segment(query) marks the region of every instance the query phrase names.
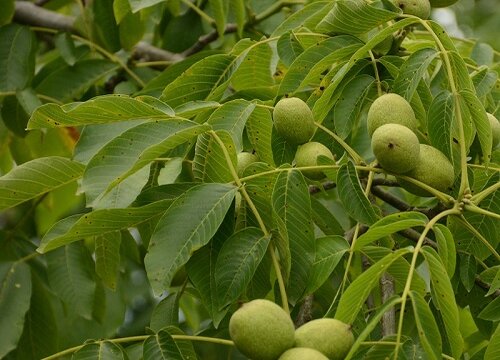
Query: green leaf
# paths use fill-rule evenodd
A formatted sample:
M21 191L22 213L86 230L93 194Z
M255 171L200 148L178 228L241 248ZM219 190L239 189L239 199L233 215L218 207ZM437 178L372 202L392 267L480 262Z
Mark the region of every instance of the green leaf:
M471 254L460 254L460 277L462 284L469 293L474 286L477 266L474 256Z
M225 241L218 255L215 271L215 280L217 285L219 309L223 308L230 304L234 301L244 292L266 252L270 241L270 236L265 236L260 229L253 227L248 227L235 233Z
M351 161L339 168L337 179L337 184L339 197L343 204L347 213L357 221L368 225L372 225L377 221L378 217L374 209L362 190L360 182L355 168Z
M95 238L95 269L97 274L108 288L115 290L117 285L117 280L120 263L120 255L121 233L116 231Z
M96 286L94 274L94 264L90 255L83 243L74 243L51 252L46 255L48 270L48 275L51 288L60 298L68 306L76 313L88 320L92 319L92 313L94 305L94 299L96 292Z
M159 302L155 307L151 315L150 326L151 330L155 332L159 332L163 328L167 326L173 325L177 325L179 321L179 293L171 293Z
M166 0L128 0L128 1L133 12L135 13L141 10L152 6L165 1Z
M412 301L412 304L416 327L417 327L420 341L429 359L437 360L441 358L442 344L440 331L428 304L425 300L422 295L417 292L411 291L409 294Z
M46 104L37 109L33 114L28 125L28 129L37 129L49 127L89 125L94 124L103 124L133 120L163 120L174 116L173 110L169 108L172 113L167 113L141 100L141 98L133 98L123 95L104 95L82 103L74 103L61 106L54 104Z
M128 0L115 0L113 3L113 13L117 24L121 24L120 23L125 16L130 12L131 12L131 8L130 4Z
M273 152L271 143L273 124L270 111L260 107L256 107L247 120L246 125L246 134L256 153L260 160L272 166L274 166Z
M189 278L191 282L200 294L201 300L209 315L213 323L215 328L217 328L229 309L227 308L220 310L217 292L217 284L215 278L215 272L217 257L220 250L219 245L216 241L211 241L208 245L196 251L186 265Z
M498 269L495 276L491 281L490 288L487 293L486 296L488 296L495 292L498 289L500 289L500 268L498 268Z
M108 60L98 59L87 59L78 61L72 66L66 64L60 67L55 71L46 76L34 89L39 93L59 100L62 102L67 102L77 98L83 94L87 89L104 76L109 73L116 70L118 66Z
M312 294L323 285L337 266L345 253L349 251L349 245L343 237L338 235L334 235L332 236L327 236L316 239L316 252L311 277L308 282L306 294Z
M495 331L491 337L488 346L484 355L484 360L495 360L499 358L500 356L500 326L497 326Z
M190 56L185 59L178 59L179 61L173 64L168 66L165 70L146 84L146 86L137 94L144 95L144 94L154 96L158 98L162 93L164 88L170 83L176 79L186 70L194 64L210 55L214 55L220 52L213 50L206 50L197 53Z
M396 294L404 290L410 269L410 264L403 256L397 259L388 267L387 272L394 281ZM392 251L390 249L382 246L365 246L362 251L362 253L371 264L376 263ZM421 275L418 272L413 275L410 289L418 292L424 295L427 291L428 287Z
M241 56L241 63L237 62L237 68L231 76L231 86L238 91L245 89L274 86L273 72L273 51L268 43L264 42L250 47L248 51L244 52Z
M113 139L132 127L136 126L142 122L141 120L132 120L117 123L94 125L86 125L82 130L74 151L73 159L81 163L86 164L93 158L98 151Z
M219 108L221 105L220 103L213 101L194 100L180 105L175 108L175 114L181 117L190 118L196 115L205 113L205 110L210 110Z
M32 289L31 276L29 266L22 262L1 262L0 267L0 302L0 330L2 336L0 336L0 357L2 358L8 354L11 350L15 349L23 331L25 315L29 308Z
M255 104L248 102L249 101L239 99L228 102L224 104L214 111L207 122L211 125L214 130L226 130L232 137L238 153L243 149L243 140L242 138L245 125L255 108Z
M497 297L491 301L478 315L479 318L482 319L496 322L500 320L500 297Z
M226 19L227 13L226 15L225 1L221 0L209 0L208 2L212 11L214 18L216 26L217 32L219 36L223 36L225 32L226 23Z
M350 134L359 117L365 99L369 91L372 87L375 81L374 77L364 74L354 78L345 85L341 97L334 107L334 122L336 131L339 136L344 139Z
M120 346L110 341L100 341L96 343L85 344L82 348L75 352L71 358L73 360L125 360L128 358Z
M339 302L336 313L334 317L335 318L348 324L352 324L356 318L358 314L363 308L364 303L372 290L378 283L381 276L393 262L410 251L407 249L400 249L389 254L374 264L373 264L352 282L342 295Z
M245 181L247 191L251 199L264 222L270 230L273 226L273 218L272 199L273 189L275 185L278 174L274 172ZM258 162L249 165L245 170L244 175L249 176L271 171L274 169L266 163ZM249 212L252 210L244 207L243 208Z
M278 40L277 44L277 48L278 54L282 62L288 67L293 63L300 54L304 52L303 48L299 41L293 32L287 32L281 36Z
M384 314L390 309L401 302L401 297L397 296L394 296L384 302L379 308L375 314L370 318L368 324L364 327L362 331L356 338L354 343L346 356L344 360L350 360L365 340L378 325Z
M441 260L446 270L449 277L452 278L455 272L456 262L456 257L457 255L455 246L455 242L452 235L450 231L445 225L441 224L435 224L433 228L437 244L437 250Z
M127 50L131 50L143 37L145 32L145 25L140 13L128 13L122 20L119 26L119 31L120 43L122 48Z
M271 36L273 37L280 36L303 25L306 27L309 27L304 25L307 22L311 22L312 24L316 24L329 12L333 5L333 2L329 1L316 1L311 3L307 4L302 8L293 13L286 18L283 22L278 25L274 31Z
M194 159L193 160L193 173L195 180L204 182L225 183L232 181L233 177L231 172L228 167L227 161L222 148L214 137L210 133L206 133L199 136L196 143ZM233 166L236 167L237 162L236 147L230 134L226 131L222 130L215 131L223 143L230 156Z
M82 181L82 190L86 193L87 203L93 206L112 189L129 177L162 155L209 129L208 125L201 125L188 120L174 118L162 121L143 123L129 129L113 139L97 152L87 165Z
M190 189L175 200L159 221L150 240L148 250L144 261L148 277L155 294L159 294L167 289L176 271L189 260L192 253L208 243L221 223L233 200L236 190L235 186L218 184L203 184Z
M464 343L459 326L459 314L457 305L455 299L455 295L448 275L445 268L440 260L438 255L435 250L427 246L422 248L422 253L428 264L431 277L431 281L435 296L432 297L432 301L440 312L445 326L445 331L447 335L453 357L460 358L464 348Z
M453 95L446 90L439 93L433 100L429 109L427 124L428 130L428 134L431 145L435 147L446 155L448 159L452 159L451 129L455 108L455 103Z
M293 305L301 298L308 285L312 270L315 254L315 244L310 197L307 184L299 171L295 170L291 170L279 173L274 187L272 197L273 207L276 217L283 221L284 228L279 229L288 240L291 257L291 270L287 292L290 301Z
M92 12L92 22L88 25L91 25L94 31L94 35L104 47L112 52L117 52L120 48L119 30L114 15L113 0L103 0L90 3L89 6Z
M311 197L312 214L315 225L326 235L344 235L344 230L338 221L329 209L315 197Z
M484 68L476 73L471 77L476 91L477 97L480 99L482 99L493 90L498 79L498 74L494 71L487 69L489 68Z
M313 113L317 122L322 122L326 117L336 102L336 98L334 95L339 85L349 72L354 69L358 72L364 67L369 64L365 59L367 51L371 49L396 31L419 21L415 18L406 18L388 26L379 32L364 45L357 50L355 52L350 58L348 62L340 67L335 68L335 71L332 75L331 81L325 86L327 86L315 103L313 109Z
M70 34L64 32L56 35L54 41L58 50L61 54L61 56L68 65L71 66L75 65L77 58L75 44L72 39Z
M149 337L144 341L143 350L143 354L144 360L196 360L197 356L195 351L191 342L186 340L174 340L172 335L185 335L182 331L177 328L172 326L168 326L160 331L156 334Z
M15 0L4 0L2 6L2 11L0 14L0 26L7 24L10 22L14 14L15 10Z
M233 0L229 2L229 5L230 9L234 15L236 24L237 24L237 32L239 37L242 38L246 19L245 0Z
M4 92L15 91L27 87L31 81L33 77L35 69L35 62L36 40L34 34L29 28L20 26L16 24L11 24L0 27L0 92ZM4 5L2 5L2 16L4 13Z
M481 145L482 152L485 164L487 165L491 158L492 141L493 141L492 131L484 106L474 93L470 91L464 90L459 92L460 94L466 102L476 129L478 138Z
M427 72L427 69L432 62L439 54L434 48L423 48L412 53L400 68L398 77L395 79L393 87L393 92L398 94L405 98L406 100L411 101L419 83Z
M341 33L357 35L365 33L372 29L385 23L397 17L399 13L390 11L376 7L362 0L337 0L333 8L319 24L316 28L317 31L325 33Z
M198 100L206 100L211 91L224 80L229 66L235 58L232 55L220 54L206 57L192 65L189 69L185 70L182 74L165 87L162 94L161 99L174 108L189 101Z
M146 222L166 211L170 204L177 197L173 197L141 207L120 209L108 209L96 210L85 214L73 215L57 222L44 236L37 251L44 253L70 243L87 237L104 235L117 231L137 226L142 223Z
M325 58L328 57L329 64L324 66L318 75L327 68L333 61L331 58L333 53L357 41L349 36L339 36L335 37L329 38L310 47L300 54L291 65L281 82L278 92L279 96L296 91L313 68ZM319 78L315 80L319 83Z
M23 164L15 168L7 174L0 178L0 211L17 205L28 200L35 198L41 195L59 188L80 178L84 169L83 165L65 158L53 156L53 157L38 158Z
M427 217L423 214L415 211L410 211L408 212L399 212L388 215L374 223L368 230L368 231L360 236L356 241L353 250L360 250L365 246L379 239L396 232L418 226L425 226L428 221Z
M57 326L58 322L54 311L52 298L43 281L36 275L32 273L32 293L29 308L24 323L23 333L17 345L16 353L18 359L41 359L57 352L59 340L62 335L58 330Z

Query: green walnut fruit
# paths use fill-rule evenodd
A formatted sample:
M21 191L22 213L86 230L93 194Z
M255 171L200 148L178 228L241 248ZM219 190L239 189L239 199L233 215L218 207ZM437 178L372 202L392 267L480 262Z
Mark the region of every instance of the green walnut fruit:
M295 157L295 163L297 167L317 166L318 165L317 161L319 156L323 155L333 160L334 160L334 156L328 148L322 144L317 142L309 142L298 147ZM302 170L303 175L313 180L320 180L325 177L324 173L320 170Z
M229 332L231 337L239 351L251 359L260 360L276 360L284 352L294 346L294 325L290 317L281 307L270 301L263 299L256 299L245 304L232 315L229 324Z
M288 350L282 354L279 358L279 360L328 360L328 358L320 352L316 350L311 348L298 347L294 348Z
M429 0L394 0L395 5L399 7L403 12L404 14L413 15L418 17L422 19L426 19L429 18L431 11L431 5Z
M391 93L389 94L384 94L375 100L370 107L367 117L367 127L369 135L371 136L377 128L385 124L393 123L402 125L407 127L411 130L416 133L417 129L417 121L413 110L411 106L404 98L397 94Z
M283 98L274 106L273 115L274 126L278 134L282 136L287 142L294 145L298 145L306 143L311 137L313 134L315 129L314 120L312 112L306 103L302 100L293 96L292 98Z
M257 156L251 153L247 152L242 152L237 155L237 173L239 177L242 177L245 169L248 166L252 163L256 162L259 160Z
M331 360L343 360L354 343L354 337L351 331L351 326L335 319L324 318L314 320L307 323L298 328L295 332L295 347L306 347L316 349L326 356Z
M493 144L492 148L495 149L498 145L500 142L500 123L497 118L493 115L489 113L487 113L487 114L491 127L492 130Z
M374 154L382 168L390 172L398 174L406 173L416 167L419 159L420 146L418 138L413 131L406 127L398 124L385 124L376 129L373 134L371 146Z
M446 7L452 5L458 1L459 0L430 0L430 3L431 7L437 8L440 7Z
M438 190L445 192L450 191L454 181L454 171L453 166L446 156L439 150L431 146L423 144L420 144L420 153L418 162L416 167L404 175L406 175L420 181ZM400 185L408 191L419 196L432 196L430 193L412 183L399 179Z

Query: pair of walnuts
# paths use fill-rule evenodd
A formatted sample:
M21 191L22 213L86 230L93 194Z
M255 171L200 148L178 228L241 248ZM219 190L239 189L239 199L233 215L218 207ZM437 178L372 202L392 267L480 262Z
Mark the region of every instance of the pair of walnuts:
M336 319L326 318L313 320L296 329L288 313L271 301L264 299L256 299L245 304L232 315L229 325L230 335L239 351L251 359L260 360L339 360L344 359L355 341L350 326Z

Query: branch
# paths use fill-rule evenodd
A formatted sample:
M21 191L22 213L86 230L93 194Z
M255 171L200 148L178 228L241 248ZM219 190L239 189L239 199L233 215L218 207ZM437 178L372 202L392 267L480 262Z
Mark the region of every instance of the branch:
M46 28L68 32L78 35L82 35L75 25L76 18L72 16L64 15L37 6L33 3L25 1L16 1L15 6L14 21L26 25ZM200 51L206 46L218 38L218 33L215 31L201 37L193 46L181 53L174 53L154 46L146 42L141 41L134 47L133 51L134 57L144 59L148 61L166 61L177 62L182 60L188 56ZM228 24L225 33L231 33L236 31L236 24Z
M312 319L312 316L311 311L312 313L313 299L314 299L313 294L310 294L305 297L304 301L299 310L295 323L295 327L297 328L304 324L308 322Z
M218 39L219 36L217 31L215 30L210 33L202 36L198 40L198 41L189 48L183 51L179 56L187 57L196 53L202 50L209 44L214 41ZM237 24L227 24L224 33L225 34L233 33L237 31Z
M49 28L79 34L74 25L75 21L75 17L63 15L53 11L47 10L30 2L24 1L16 1L15 6L14 21L22 24Z

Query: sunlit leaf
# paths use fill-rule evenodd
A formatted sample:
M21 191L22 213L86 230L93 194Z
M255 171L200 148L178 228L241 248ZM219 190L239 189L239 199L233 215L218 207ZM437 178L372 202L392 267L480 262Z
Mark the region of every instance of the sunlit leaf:
M406 229L417 226L425 226L428 220L426 216L419 212L412 211L412 212L395 213L386 216L373 224L366 233L362 234L356 241L354 248L354 250L360 250L366 245L387 235Z
M39 158L23 164L15 168L7 174L0 178L0 210L9 208L59 188L78 179L82 176L84 168L82 164L75 162L65 158L55 156L51 157Z
M171 113L167 113L149 104L127 96L121 95L104 95L82 103L72 103L61 106L52 103L43 105L34 112L28 124L28 129L36 129L50 127L87 125L96 124L102 124L132 120L162 120L173 116L173 110L170 109Z
M378 284L380 277L394 261L410 251L407 249L401 249L389 254L379 261L372 265L353 281L345 291L340 299L335 316L335 318L352 325L358 314L362 309L366 299L374 287Z

